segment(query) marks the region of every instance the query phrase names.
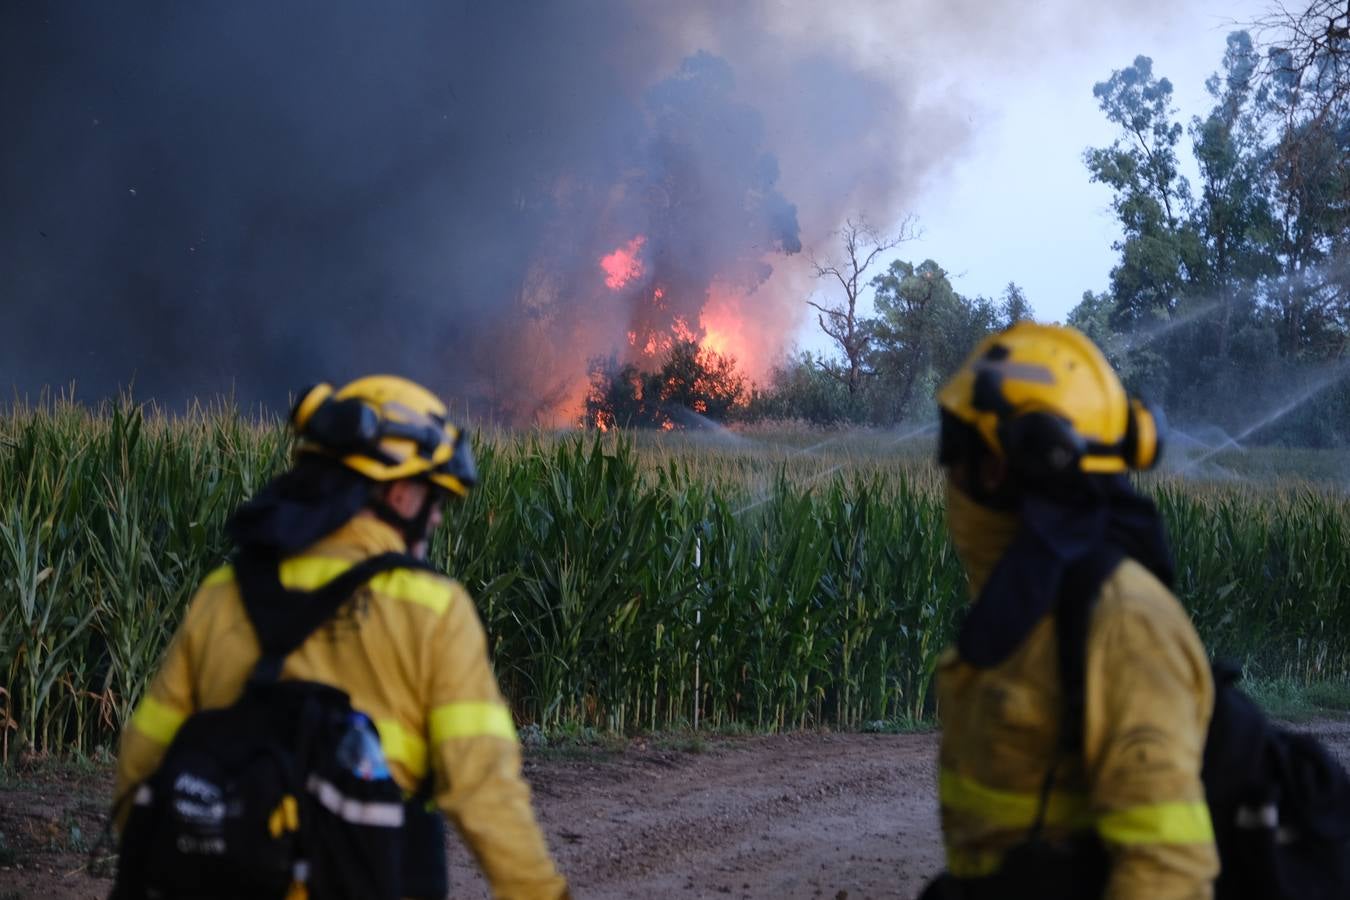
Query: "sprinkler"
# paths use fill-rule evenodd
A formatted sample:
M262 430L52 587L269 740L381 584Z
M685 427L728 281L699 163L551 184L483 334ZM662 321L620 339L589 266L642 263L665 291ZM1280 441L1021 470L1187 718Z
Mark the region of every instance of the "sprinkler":
M696 606L695 622L696 626L695 659L693 710L693 730L697 731L699 727L700 703L700 651L701 639L697 636L701 623L701 596L700 601ZM696 583L699 583L698 573L701 568L701 536L696 535L695 540L694 566Z
M1350 374L1350 363L1344 363L1334 367L1322 378L1305 387L1300 391L1236 435L1229 441L1212 448L1187 463L1179 472L1183 475L1228 447L1235 446L1259 430L1283 417L1306 403Z
M892 440L891 447L928 434L934 431L937 427L936 423L931 423L902 433ZM733 516L737 517L768 502L772 496L770 491L764 491L754 499L733 512ZM800 483L801 486L809 486L829 476L843 468L844 463L838 463L811 476ZM838 438L837 436L819 444L796 451L788 455L789 459L795 456L818 448Z

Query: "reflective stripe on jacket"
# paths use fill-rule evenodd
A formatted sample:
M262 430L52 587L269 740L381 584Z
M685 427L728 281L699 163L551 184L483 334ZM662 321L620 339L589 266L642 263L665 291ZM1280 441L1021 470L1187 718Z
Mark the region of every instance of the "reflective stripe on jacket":
M1045 819L1048 837L1094 827L1113 860L1106 896L1112 900L1189 900L1210 897L1219 864L1200 775L1205 737L1213 702L1213 687L1206 654L1185 612L1168 590L1144 567L1127 558L1104 583L1089 627L1085 678L1084 758L1060 763ZM992 668L975 669L949 648L939 665L937 687L943 728L938 792L950 872L961 878L993 874L1008 849L1025 838L1034 821L1045 776L1057 750L1061 700L1054 622L1047 616L1012 656Z
M553 898L567 896L566 884L556 870L531 807L530 790L521 775L521 755L511 714L501 695L488 660L484 630L469 595L458 583L424 571L396 570L375 576L342 611L287 659L281 677L331 684L349 693L352 705L374 719L394 777L407 792L413 792L427 773L433 777L437 805L454 822L483 869L496 898ZM197 710L227 706L237 699L260 651L228 566L208 575L194 597L158 671L122 736L117 775L117 796L152 773L183 720ZM359 517L280 567L284 587L310 591L369 555L405 549L400 535L375 518Z

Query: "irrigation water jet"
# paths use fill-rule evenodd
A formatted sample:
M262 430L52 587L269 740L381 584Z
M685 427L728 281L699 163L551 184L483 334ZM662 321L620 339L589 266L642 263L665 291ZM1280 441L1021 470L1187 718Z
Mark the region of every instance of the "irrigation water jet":
M898 435L888 446L894 447L903 442L917 438L933 432L937 427L936 423L929 423L909 430ZM765 491L753 500L733 512L733 516L739 516L766 503L772 496L771 491ZM841 462L834 465L811 476L801 483L802 486L809 486L827 477L841 469L846 464ZM788 455L789 459L808 451L819 447L843 436L842 434L808 448L804 448Z
M1309 401L1350 374L1350 359L1335 366L1322 377L1305 386L1293 396L1231 438L1231 440L1214 447L1189 462L1179 470L1179 474L1185 475L1193 468L1226 449L1233 447L1243 450L1239 443L1256 432L1280 419Z
M928 423L928 424L914 428L900 434L891 442L890 446L895 446L904 442L924 436L933 432L937 429L937 423Z
M734 444L744 444L749 442L745 437L728 428L724 425L696 412L688 407L668 407L667 412L671 419L677 421L686 428L689 435L700 435L713 436L727 443Z
M1118 345L1114 348L1120 352L1129 353L1144 347L1182 327L1194 323L1224 306L1224 300L1213 300L1191 309L1164 322L1140 330L1124 336Z
M803 487L811 485L841 469L845 463L838 463L813 475L800 483ZM766 492L756 499L733 512L734 517L739 516L768 502L772 497L772 492Z

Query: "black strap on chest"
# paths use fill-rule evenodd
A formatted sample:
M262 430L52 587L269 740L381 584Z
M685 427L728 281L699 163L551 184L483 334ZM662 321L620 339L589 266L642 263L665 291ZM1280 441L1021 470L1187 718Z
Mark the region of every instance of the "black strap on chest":
M1082 754L1085 723L1085 694L1086 656L1090 623L1102 586L1124 560L1125 554L1118 548L1106 544L1097 551L1080 560L1067 570L1055 611L1057 655L1063 703L1061 722L1060 747L1065 753Z
M1081 758L1084 744L1086 696L1085 685L1086 651L1090 621L1103 584L1123 561L1125 554L1119 548L1106 544L1067 567L1060 585L1054 612L1057 656L1062 707L1056 752L1042 784L1036 818L1031 829L1031 839L1037 839L1041 835L1048 805L1060 765L1067 759Z
M283 586L280 579L281 560L276 554L255 550L240 552L233 563L242 600L261 647L261 655L250 677L250 684L275 682L279 677L286 657L297 649L350 599L356 590L378 574L396 569L415 569L436 572L435 568L423 560L405 553L389 552L376 555L358 562L313 591L294 591Z

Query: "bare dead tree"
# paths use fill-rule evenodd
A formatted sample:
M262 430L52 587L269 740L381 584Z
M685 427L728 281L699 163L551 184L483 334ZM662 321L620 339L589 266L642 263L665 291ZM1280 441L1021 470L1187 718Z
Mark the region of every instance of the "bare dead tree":
M1280 0L1274 0L1265 15L1251 25L1266 56L1264 75L1281 93L1282 134L1273 151L1281 190L1294 201L1284 205L1282 225L1292 268L1299 278L1287 280L1287 293L1298 283L1304 287L1308 296L1323 296L1322 308L1332 310L1343 321L1350 317L1350 293L1344 267L1346 247L1350 245L1350 177L1350 160L1344 153L1344 123L1350 119L1350 0L1308 0L1293 9ZM1341 213L1323 227L1321 235L1298 227L1305 205ZM1289 304L1286 317L1288 333L1296 334L1307 304L1300 300Z
M1350 97L1350 0L1311 0L1301 9L1292 9L1277 0L1266 14L1253 23L1262 44L1268 52L1268 74L1282 75L1292 86L1296 96L1295 107L1310 106L1313 117L1325 116L1330 110Z
M868 285L867 273L881 255L915 236L915 222L913 216L907 216L892 234L884 235L864 218L848 219L838 234L843 247L843 258L836 262L825 262L812 258L811 264L817 279L832 279L843 289L844 303L828 307L812 300L805 301L818 311L817 317L821 328L838 346L843 355L843 363L822 360L819 364L822 371L844 385L852 398L861 389L864 378L871 374L865 366L872 335L858 316L859 295Z

